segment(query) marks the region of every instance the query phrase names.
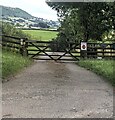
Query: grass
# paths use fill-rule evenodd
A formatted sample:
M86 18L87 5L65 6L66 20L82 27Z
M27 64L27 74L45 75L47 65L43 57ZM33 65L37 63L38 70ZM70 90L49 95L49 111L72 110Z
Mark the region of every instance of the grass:
M3 79L9 76L11 76L15 74L25 67L26 67L32 63L32 60L29 59L21 56L21 55L16 53L4 50L3 49L2 56L2 77Z
M115 61L113 60L79 60L81 61L77 64L80 65L82 67L84 67L88 69L89 70L91 70L99 75L103 76L105 78L114 86L115 86L115 78L114 71Z
M56 38L56 37L58 33L59 32L53 31L39 30L23 30L24 32L25 33L31 36L31 39L37 40L41 40L46 41L52 40L52 38Z

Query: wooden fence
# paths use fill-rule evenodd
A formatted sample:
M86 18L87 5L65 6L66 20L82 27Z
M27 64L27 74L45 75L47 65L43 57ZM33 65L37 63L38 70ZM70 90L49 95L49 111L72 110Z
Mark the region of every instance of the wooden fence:
M98 57L103 58L114 58L115 56L115 43L87 43L87 51L86 51L88 59L89 58L91 57L96 58L100 58Z
M3 38L0 44L4 47L3 48L12 50L18 52L22 55L25 56L29 56L33 58L35 58L35 56L48 56L52 61L52 59L55 60L53 57L57 56L56 60L61 60L61 58L65 56L72 57L75 59L86 58L100 58L98 59L105 58L114 59L115 57L115 43L94 43L88 42L87 45L87 50L81 50L81 44L71 43L69 48L64 51L59 51L54 51L51 49L52 41L43 41L29 40L26 38L13 37L13 36L2 35ZM55 43L55 44L52 45L56 47L59 45ZM51 52L55 52L55 54L48 54ZM60 52L60 53L62 52L62 55L58 54Z
M25 50L26 48L25 47L27 38L22 38L5 35L1 35L0 36L2 36L2 41L0 43L2 45L3 49L10 50L17 52L23 55L25 54Z

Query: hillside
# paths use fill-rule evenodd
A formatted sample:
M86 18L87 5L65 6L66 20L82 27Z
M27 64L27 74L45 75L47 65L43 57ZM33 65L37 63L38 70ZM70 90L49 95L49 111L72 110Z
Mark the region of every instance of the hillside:
M2 16L6 17L10 16L11 17L19 17L27 19L30 19L34 17L25 11L19 8L15 8L2 6L0 4L0 9L2 9Z
M23 28L28 28L26 29L30 28L28 29L33 28L39 29L42 28L51 28L55 29L53 28L57 29L59 26L59 22L57 21L48 20L43 18L40 18L33 16L27 12L19 8L16 8L8 7L0 5L0 9L2 9L2 21L10 23L18 27Z

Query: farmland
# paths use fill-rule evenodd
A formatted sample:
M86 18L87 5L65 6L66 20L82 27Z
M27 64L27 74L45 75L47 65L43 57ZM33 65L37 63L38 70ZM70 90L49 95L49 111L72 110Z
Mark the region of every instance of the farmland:
M25 33L29 35L30 35L31 39L37 40L41 40L45 41L50 40L54 38L56 38L56 37L58 33L59 32L54 31L50 31L40 30L23 30L24 32Z

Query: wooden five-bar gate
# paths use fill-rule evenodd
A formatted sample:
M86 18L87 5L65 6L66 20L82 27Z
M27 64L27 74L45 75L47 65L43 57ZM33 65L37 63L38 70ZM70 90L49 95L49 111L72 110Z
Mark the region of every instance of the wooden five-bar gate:
M59 49L59 45L58 42L52 41L45 41L29 40L25 38L21 38L4 35L1 36L3 37L1 43L2 47L9 50L10 49L14 51L16 51L23 55L23 56L27 56L34 59L39 60L49 60L60 61L58 60L65 61L77 61L81 59L82 58L109 58L114 59L115 57L115 43L92 43L88 42L85 47L84 50L80 47L82 47L80 43L79 44L74 42L68 42L66 43L69 46L62 50Z

